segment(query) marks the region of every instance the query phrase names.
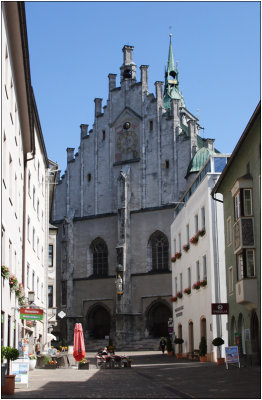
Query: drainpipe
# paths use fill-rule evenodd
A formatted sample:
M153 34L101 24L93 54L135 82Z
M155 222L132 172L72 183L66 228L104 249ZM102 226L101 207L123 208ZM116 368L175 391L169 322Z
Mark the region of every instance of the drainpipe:
M26 204L27 184L27 163L35 158L35 152L32 152L32 157L28 159L26 158L24 162L24 183L23 202L23 224L22 243L23 244L22 251L22 283L25 291L25 251L26 231ZM24 337L24 320L22 320L23 334L22 336Z

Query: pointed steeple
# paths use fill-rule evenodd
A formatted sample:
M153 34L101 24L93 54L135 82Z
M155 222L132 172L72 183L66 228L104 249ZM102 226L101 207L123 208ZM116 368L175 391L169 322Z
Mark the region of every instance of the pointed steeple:
M181 106L185 108L185 104L183 98L183 97L179 90L178 73L178 71L175 65L172 46L172 34L170 34L170 38L169 51L167 67L165 70L165 79L164 100L164 105L165 109L170 109L170 100L173 99L177 99L181 101Z

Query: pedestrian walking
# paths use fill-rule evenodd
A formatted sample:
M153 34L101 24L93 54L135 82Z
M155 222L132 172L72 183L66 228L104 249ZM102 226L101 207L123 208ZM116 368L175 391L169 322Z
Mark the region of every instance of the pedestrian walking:
M164 354L166 346L166 341L164 337L162 337L160 341L160 342L159 346L162 351L162 354Z

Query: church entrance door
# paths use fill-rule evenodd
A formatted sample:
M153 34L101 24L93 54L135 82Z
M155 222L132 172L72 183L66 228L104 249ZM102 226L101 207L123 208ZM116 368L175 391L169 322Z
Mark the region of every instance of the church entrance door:
M149 310L148 312L147 321L147 328L151 337L156 337L158 338L164 336L168 336L168 319L172 317L172 313L170 309L166 304L160 302L156 302L158 303L153 304Z
M88 329L90 333L90 337L97 339L104 339L105 337L110 335L110 315L108 311L102 306L98 305L91 310L88 315Z

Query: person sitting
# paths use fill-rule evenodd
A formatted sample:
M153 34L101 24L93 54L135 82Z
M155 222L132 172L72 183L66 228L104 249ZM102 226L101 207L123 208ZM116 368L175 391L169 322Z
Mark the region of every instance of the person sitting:
M108 355L108 352L107 347L104 347L103 352L102 350L102 355Z

